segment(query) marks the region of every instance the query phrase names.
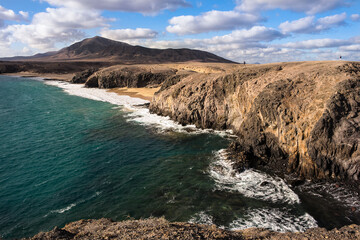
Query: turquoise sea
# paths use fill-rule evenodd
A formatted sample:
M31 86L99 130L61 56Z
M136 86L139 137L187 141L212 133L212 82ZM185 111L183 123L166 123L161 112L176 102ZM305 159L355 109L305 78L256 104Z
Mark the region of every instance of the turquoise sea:
M232 138L226 134L208 131L199 131L169 124L169 120L149 114L146 108L132 105L128 102L121 104L122 98L115 105L105 101L107 94L103 91L98 93L103 97L102 102L66 93L63 88L72 89L73 93L86 90L59 83L47 84L40 80L0 76L0 236L7 239L32 236L40 231L47 231L75 220L93 218L111 218L115 220L137 219L162 216L171 221L186 221L217 225L232 229L258 226L280 231L297 231L320 225L326 225L326 219L334 217L321 217L322 212L311 208L310 198L304 198L286 185L281 179L253 170L248 170L241 174L235 173L224 157L224 150ZM80 95L85 96L83 91Z

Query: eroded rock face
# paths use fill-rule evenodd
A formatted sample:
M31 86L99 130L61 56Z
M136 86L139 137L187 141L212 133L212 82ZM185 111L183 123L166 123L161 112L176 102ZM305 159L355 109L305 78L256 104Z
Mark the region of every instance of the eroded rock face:
M78 73L72 78L71 83L77 83L81 84L86 82L91 75L95 73L98 69L94 68L92 68L87 70L86 70L82 72Z
M236 167L240 169L251 166L266 166L281 172L296 172L300 177L311 178L349 178L355 180L359 179L360 161L358 147L359 137L359 100L360 64L344 62L304 62L246 66L240 65L231 72L208 74L191 74L177 83L161 90L155 95L149 109L155 113L168 116L183 124L194 124L200 128L231 129L239 136L237 143L233 143L229 149Z
M327 108L322 116L313 129L308 144L308 151L310 156L318 167L325 170L324 175L333 177L338 176L344 178L349 177L358 181L360 174L360 151L359 147L360 133L360 79L351 79L340 83L338 87L338 91L329 99Z
M107 69L104 71L99 71L89 76L85 83L86 88L87 87L112 88L119 88L126 87L133 88L152 87L156 87L170 78L176 75L176 71L171 69L162 70L158 71L153 71L139 67L123 67L118 69Z

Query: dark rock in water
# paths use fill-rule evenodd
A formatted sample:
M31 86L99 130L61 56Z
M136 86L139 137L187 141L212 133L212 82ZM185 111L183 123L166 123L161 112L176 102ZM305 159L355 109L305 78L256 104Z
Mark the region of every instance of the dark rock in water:
M263 186L261 187L266 186L270 185L270 182L265 181L261 183L260 186Z
M82 72L78 73L72 78L71 83L85 83L91 75L97 71L99 69L93 68L86 70Z

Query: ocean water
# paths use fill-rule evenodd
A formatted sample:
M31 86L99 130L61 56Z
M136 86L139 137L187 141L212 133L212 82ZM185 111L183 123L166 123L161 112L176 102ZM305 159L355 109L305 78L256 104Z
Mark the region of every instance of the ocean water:
M0 236L7 239L32 236L40 231L47 231L75 220L106 217L115 220L137 219L162 216L171 221L184 221L211 224L230 229L241 229L249 227L263 227L279 231L301 231L324 224L333 214L321 219L322 213L317 209L311 210L312 202L307 200L305 205L301 196L289 187L282 179L251 169L241 173L236 173L226 158L224 151L232 137L229 133L206 130L198 130L193 126L181 126L166 118L150 114L146 107L142 106L146 101L118 95L99 89L85 89L80 85L4 76L0 76Z

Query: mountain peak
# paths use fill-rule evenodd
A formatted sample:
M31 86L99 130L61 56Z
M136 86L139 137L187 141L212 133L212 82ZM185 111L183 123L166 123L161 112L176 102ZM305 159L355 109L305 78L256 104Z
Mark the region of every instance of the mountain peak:
M220 57L208 52L188 49L155 49L138 46L133 46L123 42L116 41L98 36L85 39L79 42L75 43L56 52L42 54L29 57L24 57L20 59L23 61L50 61L54 62L73 61L88 61L115 62L131 64L160 63L183 62L193 61L202 62L210 62L233 63L233 62Z

